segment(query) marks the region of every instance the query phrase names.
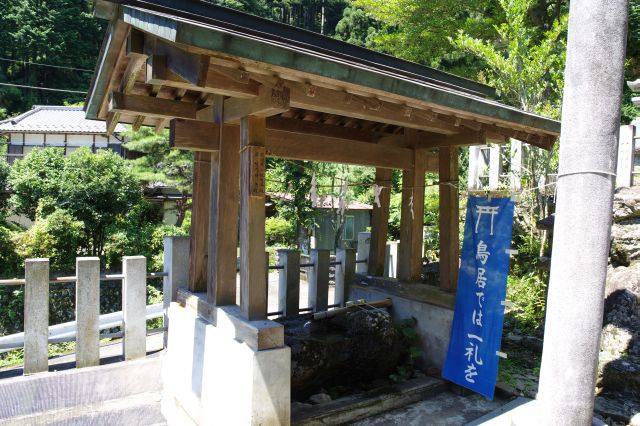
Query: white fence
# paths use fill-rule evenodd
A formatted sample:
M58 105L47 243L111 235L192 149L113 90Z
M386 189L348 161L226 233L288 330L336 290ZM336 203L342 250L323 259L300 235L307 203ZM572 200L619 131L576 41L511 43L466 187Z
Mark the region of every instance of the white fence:
M24 346L24 374L38 373L48 370L48 344L63 341L76 340L76 364L77 368L99 365L100 358L99 349L100 330L122 326L123 346L124 359L129 360L145 357L146 353L147 319L155 318L163 316L165 303L147 306L146 301L147 278L166 277L170 275L166 272L148 274L146 258L142 256L123 257L122 274L100 275L100 260L96 257L82 257L76 259L76 276L50 278L49 259L28 259L25 263L25 279L0 280L0 285L24 286L24 332L0 338L0 348L3 352L11 348ZM76 283L75 321L56 325L49 327L49 283ZM100 316L100 281L122 280L122 311ZM168 284L165 279L165 291Z

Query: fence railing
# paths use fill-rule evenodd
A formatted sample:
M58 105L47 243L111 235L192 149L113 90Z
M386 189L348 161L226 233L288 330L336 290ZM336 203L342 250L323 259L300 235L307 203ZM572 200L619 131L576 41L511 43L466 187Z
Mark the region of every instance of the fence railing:
M167 277L167 272L147 273L147 262L145 256L128 256L123 258L121 274L100 275L100 260L96 257L81 257L76 259L76 276L50 277L49 259L26 259L25 264L25 277L21 279L0 279L0 285L9 286L24 286L24 333L21 337L24 343L24 373L29 374L48 371L48 344L63 340L76 340L76 364L78 368L99 365L100 358L99 349L100 330L117 326L122 324L122 332L117 334L123 336L123 353L126 361L146 356L147 318L162 316L162 305L152 306L151 313L147 312L146 300L147 278ZM49 283L75 283L75 321L49 327ZM100 316L100 281L122 280L122 312Z

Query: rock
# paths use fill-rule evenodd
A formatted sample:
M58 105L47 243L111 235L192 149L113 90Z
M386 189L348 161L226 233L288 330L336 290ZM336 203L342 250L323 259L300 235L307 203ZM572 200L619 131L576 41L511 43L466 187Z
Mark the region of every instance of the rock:
M614 258L620 260L617 262L623 265L627 265L635 261L640 260L640 217L635 219L625 220L612 225L611 235L613 239L611 249L612 254Z
M304 410L313 406L312 404L304 403L298 401L294 401L293 403L292 401L291 407L292 411L303 410Z
M318 404L322 404L328 402L332 400L330 396L331 395L329 395L325 393L318 393L320 394L315 394L309 397L309 401L313 404L317 405Z
M538 230L542 230L553 231L555 220L555 214L553 214L545 218L541 219L536 222L536 227Z
M619 188L614 195L613 210L613 217L616 222L629 219L640 218L640 187L633 187L631 188Z
M634 356L625 356L609 362L604 366L602 373L601 384L603 388L609 391L613 390L617 391L632 392L636 393L640 391L640 357Z
M605 298L606 298L616 291L624 289L629 290L638 296L640 296L640 263L637 263L629 267L622 266L614 268L609 268L607 275Z
M629 426L640 426L640 413L637 413L630 419Z
M326 320L310 322L308 317L301 317L278 320L285 325L285 344L291 348L291 366L292 370L291 385L293 394L298 396L318 393L321 387L329 388L339 385L347 385L387 378L396 368L401 354L400 337L387 310L364 310L358 309L341 316Z

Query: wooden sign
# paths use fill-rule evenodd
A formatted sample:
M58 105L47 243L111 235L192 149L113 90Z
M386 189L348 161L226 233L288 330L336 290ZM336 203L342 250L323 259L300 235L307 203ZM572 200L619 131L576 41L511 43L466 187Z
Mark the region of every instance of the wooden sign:
M249 186L250 184L249 192L250 196L265 196L265 165L266 151L265 147L257 146L247 146L250 160L250 179Z

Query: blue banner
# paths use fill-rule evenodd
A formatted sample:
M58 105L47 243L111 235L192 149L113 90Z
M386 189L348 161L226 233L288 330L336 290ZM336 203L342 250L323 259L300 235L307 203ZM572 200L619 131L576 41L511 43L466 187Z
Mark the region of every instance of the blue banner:
M511 198L497 198L469 197L467 208L463 246L462 248L455 309L448 351L442 374L444 378L481 394L489 399L493 399L498 369L498 358L496 354L500 349L504 315L504 305L509 264L514 210L514 204Z

